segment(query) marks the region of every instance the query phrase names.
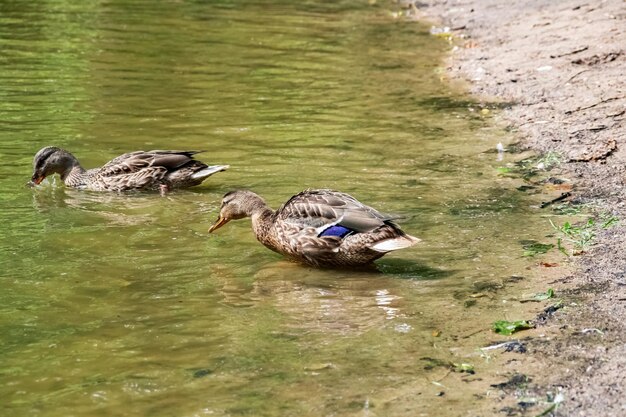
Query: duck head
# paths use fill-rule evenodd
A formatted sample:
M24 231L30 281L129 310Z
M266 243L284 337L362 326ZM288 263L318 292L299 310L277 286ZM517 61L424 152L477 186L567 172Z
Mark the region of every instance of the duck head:
M79 163L78 162L75 157L65 150L51 146L43 148L36 153L33 162L33 174L31 180L27 185L38 185L48 176L57 173L63 177L75 166Z
M209 228L209 233L223 226L230 221L252 216L259 211L263 210L267 207L263 199L253 192L246 190L238 190L226 193L222 200L219 216L215 223Z

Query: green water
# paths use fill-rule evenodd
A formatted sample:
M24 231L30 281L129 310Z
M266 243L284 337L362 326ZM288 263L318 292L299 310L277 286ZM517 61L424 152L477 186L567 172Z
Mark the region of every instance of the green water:
M475 348L492 338L488 324L509 314L498 293L488 291L527 266L518 240L536 238L537 223L515 180L498 176L495 145L507 139L475 110L474 105L439 79L441 60L449 45L428 35L428 26L391 17L392 3L360 1L194 1L76 2L54 0L0 2L0 221L2 225L0 248L0 414L10 416L373 416L452 415L470 406L472 400L433 383L442 373L425 367L424 357L482 364ZM405 215L402 228L424 240L419 246L389 255L377 262L379 272L320 271L290 263L255 242L248 220L231 223L210 236L206 230L216 217L221 196L233 188L251 188L276 207L297 192L311 186L343 190L382 211ZM161 197L157 194L114 195L66 190L56 178L33 190L24 186L32 172L32 155L44 145L62 146L74 153L88 169L135 149L206 149L201 158L207 163L232 165L199 187ZM466 295L479 291L490 295L469 306ZM444 384L464 384L455 373Z

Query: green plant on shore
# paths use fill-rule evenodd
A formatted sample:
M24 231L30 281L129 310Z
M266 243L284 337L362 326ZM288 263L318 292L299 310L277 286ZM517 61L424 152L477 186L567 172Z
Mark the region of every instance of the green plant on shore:
M542 155L534 161L534 166L539 169L549 170L559 165L563 160L562 154L555 152L551 151Z
M560 153L554 152L547 152L547 153L537 156L530 157L514 163L514 164L497 168L498 173L505 176L514 175L519 175L524 179L528 180L536 175L541 171L549 171L562 163L564 158Z
M516 163L519 171L551 170L553 168L561 164L564 158L560 153L551 151L544 154L527 158Z
M534 417L542 417L550 415L554 415L554 413L558 410L559 406L564 402L565 396L560 392L555 395L549 392L547 394L547 403L548 407L539 414Z
M550 219L550 223L554 230L558 232L560 235L557 239L557 248L563 253L568 256L567 251L563 245L563 242L566 241L573 245L572 255L582 253L586 251L595 237L595 222L591 217L586 223L581 226L573 226L570 222L566 222L562 225L558 226Z
M602 223L601 224L601 228L604 229L608 229L613 226L617 224L619 220L620 219L608 212L604 212L599 215L599 219Z
M596 236L596 231L598 227L602 229L607 229L615 225L619 222L618 218L609 213L602 213L598 216L599 224L593 218L589 218L586 223L579 226L572 225L569 221L560 226L556 225L550 218L550 223L554 230L558 232L557 243L557 249L567 256L582 254L588 250ZM570 255L564 245L563 242L567 242L573 247Z
M570 202L559 204L552 206L552 211L554 214L561 215L577 216L577 215L581 214L582 210L587 208L585 204L573 204Z

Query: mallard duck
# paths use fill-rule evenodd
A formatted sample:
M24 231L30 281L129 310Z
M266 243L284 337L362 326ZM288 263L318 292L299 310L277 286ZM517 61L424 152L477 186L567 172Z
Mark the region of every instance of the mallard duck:
M39 184L48 176L58 172L65 185L70 187L98 191L157 190L163 192L177 188L184 188L198 185L214 173L225 170L230 166L224 165L208 166L192 157L200 151L178 151L166 150L138 151L127 153L117 157L99 168L85 170L71 153L57 147L50 146L39 150L35 156L33 164L34 170L30 184L35 185Z
M368 264L392 251L412 246L421 240L403 232L393 221L394 217L382 214L345 193L326 189L304 191L292 197L276 211L272 210L259 195L247 190L232 191L224 195L218 220L209 228L209 234L231 221L251 216L253 231L259 241L269 249L310 265L324 267L359 266Z

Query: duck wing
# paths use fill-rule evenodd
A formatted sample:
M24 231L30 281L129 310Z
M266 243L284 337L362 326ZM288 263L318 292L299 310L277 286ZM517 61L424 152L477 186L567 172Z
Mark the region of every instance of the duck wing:
M135 173L148 168L157 168L161 171L170 172L179 169L192 161L198 162L192 156L202 151L181 151L159 150L152 151L138 151L127 153L117 157L110 161L101 168L98 173L103 177L109 177L127 174Z
M353 197L341 192L330 190L306 190L294 196L277 211L277 219L281 221L302 227L312 227L321 232L327 228L335 226L341 226L354 232L361 233L370 232L382 226L395 217L383 214L372 208L361 203Z

